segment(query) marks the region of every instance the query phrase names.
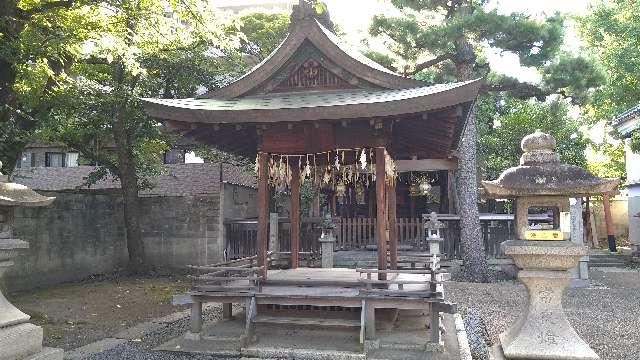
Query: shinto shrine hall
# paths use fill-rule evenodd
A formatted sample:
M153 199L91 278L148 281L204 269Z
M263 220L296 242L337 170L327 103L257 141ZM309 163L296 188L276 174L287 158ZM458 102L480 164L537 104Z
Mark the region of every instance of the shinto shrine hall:
M224 87L190 99L144 99L145 110L172 131L229 153L256 159L258 184L256 253L246 258L208 266L197 266L199 284L184 298L193 306L191 331L179 341L181 351L192 351L278 357L277 350L255 347L265 339L297 358L305 358L305 351L319 348L274 339L282 327L313 326L311 330L300 330L306 339L346 331L336 349L355 356L374 358L388 344L402 343L410 348L442 355L448 351L441 326L455 337L453 321L441 321L440 313L455 313L455 306L447 303L437 283L441 278L434 264L438 255L421 248L424 265L405 268L399 258L396 218L401 217L419 217L425 212L455 213L453 177L457 168L457 150L468 116L481 84L480 80L432 85L398 75L345 46L332 31L325 16L318 15L311 4L303 0L293 11L289 35L271 55L244 76ZM328 194L326 207L334 217L367 217L374 220L371 238L377 252L377 269L304 268L300 261L300 186L307 181ZM272 191L286 191L291 197L288 267L270 270L270 258L275 250L269 248L269 198ZM226 321L207 329L202 324L202 306L204 302L224 303ZM404 330L397 320L412 311L412 319L429 319L414 328ZM429 207L415 197L426 186L439 200ZM241 322L233 319L233 303L245 305ZM331 328L330 332L313 334L323 328ZM351 329L356 335L351 344L349 338ZM323 352L332 348L319 346Z

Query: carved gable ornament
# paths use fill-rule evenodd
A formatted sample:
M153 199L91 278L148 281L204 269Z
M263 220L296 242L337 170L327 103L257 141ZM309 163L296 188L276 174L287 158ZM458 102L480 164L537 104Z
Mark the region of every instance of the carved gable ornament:
M320 62L313 58L308 58L300 65L293 68L285 79L275 86L274 92L292 91L306 89L332 89L353 88L353 86L343 79L321 65Z

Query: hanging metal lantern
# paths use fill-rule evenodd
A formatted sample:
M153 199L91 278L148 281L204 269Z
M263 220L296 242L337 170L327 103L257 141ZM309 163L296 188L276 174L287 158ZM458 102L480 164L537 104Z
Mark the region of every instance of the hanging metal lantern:
M421 196L426 196L430 194L432 189L432 187L428 179L424 178L423 178L419 181L418 185L418 189Z
M417 178L411 177L409 188L409 195L412 197L427 196L431 194L432 188L431 182L429 178L425 176Z

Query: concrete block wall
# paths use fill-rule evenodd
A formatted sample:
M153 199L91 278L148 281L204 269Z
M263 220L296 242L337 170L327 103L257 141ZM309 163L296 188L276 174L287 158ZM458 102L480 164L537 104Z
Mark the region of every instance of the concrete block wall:
M220 206L219 196L208 196L162 197L147 197L142 199L144 214L142 218L143 238L147 260L149 264L173 267L182 267L187 264L204 264L222 261L222 250L217 242L219 230L218 215L220 211Z
M110 272L125 264L126 258L125 232L122 217L122 197L105 194L44 193L50 196L57 196L56 200L52 206L40 208L16 208L14 233L18 238L29 242L30 248L20 254L5 276L6 282L11 289L22 289L67 281L79 280L89 275Z
M49 196L56 196L56 200L50 207L16 209L15 236L30 243L30 249L20 255L5 276L7 287L11 290L21 290L63 282L81 280L91 275L111 272L124 267L127 263L126 236L122 214L123 204L118 190L97 193L87 191L71 192L41 192ZM165 267L182 267L187 264L201 264L214 262L222 260L222 245L219 241L220 194L208 194L199 196L161 197L142 197L142 229L147 259L150 264Z

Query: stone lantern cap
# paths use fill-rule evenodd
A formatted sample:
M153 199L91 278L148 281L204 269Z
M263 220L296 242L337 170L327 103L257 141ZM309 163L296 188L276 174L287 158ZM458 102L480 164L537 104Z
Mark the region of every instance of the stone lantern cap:
M575 197L584 195L609 193L613 191L620 181L616 179L609 179L601 178L578 166L561 163L559 155L555 152L556 142L552 136L538 130L522 139L521 146L523 153L520 160L520 165L506 170L495 181L483 181L482 184L489 198L513 198L527 196L560 196Z
M55 197L49 197L43 196L30 189L25 186L18 184L9 182L7 176L0 173L0 206L21 206L28 207L49 206L55 199ZM2 168L2 164L0 161L0 169Z

